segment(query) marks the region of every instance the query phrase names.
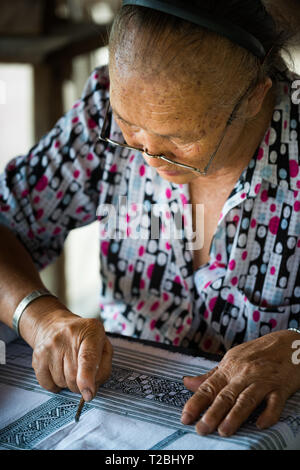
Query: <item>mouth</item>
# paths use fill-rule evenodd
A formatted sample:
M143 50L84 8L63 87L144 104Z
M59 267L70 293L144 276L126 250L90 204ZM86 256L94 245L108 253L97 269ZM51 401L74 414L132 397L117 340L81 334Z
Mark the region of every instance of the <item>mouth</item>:
M183 172L182 170L175 170L171 169L164 167L166 168L157 167L156 170L165 174L166 175L172 176L181 175L187 172Z
M173 172L171 171L178 171L174 169L169 166L167 167L159 166L155 168L158 170L163 171Z

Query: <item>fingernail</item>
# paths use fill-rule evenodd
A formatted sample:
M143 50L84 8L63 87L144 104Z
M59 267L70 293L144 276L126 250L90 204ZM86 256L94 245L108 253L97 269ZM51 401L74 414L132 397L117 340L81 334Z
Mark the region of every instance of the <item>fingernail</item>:
M87 402L91 401L93 397L92 393L89 389L85 389L82 391L82 395L85 401Z
M232 427L230 425L226 424L223 425L218 428L218 430L219 434L223 437L229 437L232 433Z
M202 435L206 435L210 433L210 429L208 425L202 421L199 421L199 422L196 427L197 432Z
M194 420L191 414L190 414L186 412L184 412L181 417L181 423L187 425L194 421Z
M257 421L256 426L259 430L262 430L266 427L263 422L258 422Z

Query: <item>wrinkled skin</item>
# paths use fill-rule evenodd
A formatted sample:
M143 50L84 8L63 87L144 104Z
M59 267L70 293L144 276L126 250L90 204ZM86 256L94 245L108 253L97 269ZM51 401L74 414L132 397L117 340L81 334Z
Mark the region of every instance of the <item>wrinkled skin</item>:
M265 400L265 408L258 418L256 425L261 429L270 427L278 422L286 400L300 388L300 365L293 364L292 357L294 350L292 346L294 341L298 341L298 349L300 345L300 334L292 331L278 331L234 347L227 352L217 367L205 375L196 377L184 377L184 385L195 394L186 403L183 409L182 420L183 424L193 424L196 420L196 429L199 434L205 435L217 430L221 436L229 436L235 433L241 425L260 404ZM200 420L200 413L205 413Z
M43 312L35 323L37 328L32 327L32 334L28 341L33 349L32 365L39 383L43 388L56 393L63 388L67 388L75 393L81 393L86 402L94 398L100 385L107 381L111 373L112 347L106 335L102 323L96 318L82 318L63 308L55 308L51 307L48 312Z

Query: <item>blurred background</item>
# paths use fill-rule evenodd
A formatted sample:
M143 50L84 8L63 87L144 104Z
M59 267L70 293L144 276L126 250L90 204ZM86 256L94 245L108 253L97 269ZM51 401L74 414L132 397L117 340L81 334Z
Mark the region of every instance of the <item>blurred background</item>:
M1 0L0 43L0 169L1 173L8 161L15 156L26 153L44 133L51 129L56 120L80 97L86 80L95 67L106 64L108 60L107 41L107 32L117 10L120 6L122 0L13 0ZM74 230L68 236L63 254L58 261L44 270L42 276L46 286L60 297L74 313L85 316L97 316L99 312L99 291L100 287L99 266L99 249L98 226L96 222L85 227ZM293 44L290 49L295 65L290 67L300 74L300 46ZM297 0L284 0L290 7L290 13L294 18L294 6L298 4L298 15L300 8ZM300 14L298 24L300 30ZM278 6L281 2L274 2Z

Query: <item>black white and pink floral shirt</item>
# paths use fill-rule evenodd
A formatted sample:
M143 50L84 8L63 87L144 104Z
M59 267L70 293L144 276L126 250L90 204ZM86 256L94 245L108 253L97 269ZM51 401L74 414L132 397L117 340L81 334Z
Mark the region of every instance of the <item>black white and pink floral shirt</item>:
M191 223L189 186L172 183L163 179L145 161L139 152L114 147L97 140L109 94L108 68L96 68L89 78L81 98L29 152L12 160L0 178L0 223L12 229L28 250L39 269L52 262L58 255L70 230L99 220L102 289L100 302L101 316L106 330L179 346L197 348L210 352L223 352L235 345L281 329L300 326L300 178L299 157L300 105L294 102L292 84L296 76L292 74L279 83L277 103L271 124L248 166L242 173L223 208L210 249L210 262L194 271L187 230ZM122 140L121 131L112 117L110 127L111 138ZM177 224L182 220L181 236L173 236L170 227ZM155 222L159 226L159 235L150 235Z

